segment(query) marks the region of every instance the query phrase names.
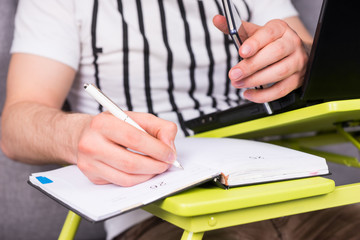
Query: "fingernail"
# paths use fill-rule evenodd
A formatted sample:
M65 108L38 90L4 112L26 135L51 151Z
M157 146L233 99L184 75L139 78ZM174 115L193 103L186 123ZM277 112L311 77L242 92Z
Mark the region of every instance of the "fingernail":
M169 163L173 163L176 159L176 155L175 152L171 151L168 156L167 162Z
M243 81L237 81L234 83L235 87L242 88L245 86L245 82Z
M234 80L241 78L243 75L243 73L240 69L236 68L230 71L230 78Z
M244 55L248 55L250 53L251 49L248 45L242 45L241 50L241 54Z
M176 152L176 150L175 145L173 140L169 140L168 139L167 144L172 150Z
M245 91L243 94L244 98L251 101L251 97L252 97L251 93L249 91Z
M170 145L173 150L176 151L176 147L175 146L174 141L170 141Z

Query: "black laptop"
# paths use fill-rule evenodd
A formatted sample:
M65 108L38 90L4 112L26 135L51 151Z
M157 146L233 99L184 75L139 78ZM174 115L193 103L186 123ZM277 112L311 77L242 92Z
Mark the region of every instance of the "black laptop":
M310 56L303 86L284 97L275 101L269 102L274 114L335 100L342 100L360 98L360 1L352 0L324 0L319 19ZM263 104L259 104L250 102L227 110L207 114L191 120L186 121L185 125L196 133L207 131L251 120L269 116Z

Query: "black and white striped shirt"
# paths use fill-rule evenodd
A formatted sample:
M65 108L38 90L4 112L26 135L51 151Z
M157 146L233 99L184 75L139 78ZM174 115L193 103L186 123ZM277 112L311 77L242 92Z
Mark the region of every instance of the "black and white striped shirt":
M16 24L16 33L12 52L29 52L46 56L68 64L79 71L68 99L73 111L95 114L103 109L85 94L82 88L84 83L94 83L119 105L128 110L151 113L179 124L179 135L188 135L189 131L182 125L183 121L207 113L225 109L239 104L240 98L239 90L233 88L228 78L228 70L238 62L237 52L231 44L230 39L213 26L212 19L215 15L222 13L221 0L75 0L52 1L29 0L20 2ZM242 18L262 25L272 18L282 18L295 15L296 11L292 7L288 0L234 0Z

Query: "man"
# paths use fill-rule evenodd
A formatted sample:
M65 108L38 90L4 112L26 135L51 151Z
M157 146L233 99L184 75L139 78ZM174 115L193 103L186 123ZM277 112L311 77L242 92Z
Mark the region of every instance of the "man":
M86 1L48 1L47 5L38 1L20 1L17 15L15 36L7 86L7 97L3 115L3 150L13 158L28 163L55 163L78 164L80 168L93 182L100 184L111 182L121 185L132 185L146 180L154 175L166 170L176 157L173 141L177 132L174 124L147 114L129 113L150 135L140 132L106 113L99 114L98 105L82 89L83 83L94 82L119 105L138 112L149 112L179 124L183 135L189 134L182 124L183 120L197 116L201 113L222 109L237 104L238 98L234 89L227 90L227 67L234 65L229 74L232 84L238 88L249 88L269 83L276 83L272 87L262 90L249 89L244 94L245 98L257 102L266 102L283 96L301 85L306 65L307 55L300 37L302 34L306 44L311 44L311 38L287 1L279 1L278 5L264 1L253 1L254 8L261 4L275 5L271 8L285 8L284 16L291 15L284 20L273 20L261 27L250 23L246 24L249 37L240 49L240 55L245 59L236 65L237 54L224 35L209 24L213 16L222 11L218 3L213 1L176 1L153 3L128 2L122 6L121 1L90 4ZM61 108L67 96L69 100L73 113L64 113ZM224 29L225 19L217 15L213 21L219 28ZM148 157L127 151L124 147L144 152ZM228 91L227 95L217 92L217 88ZM147 17L153 20L150 26L146 26ZM205 46L209 40L216 42L209 47ZM221 52L213 51L214 47L222 47ZM240 1L239 10L247 9ZM259 18L254 10L251 18ZM199 34L197 29L206 29ZM175 9L177 14L169 16ZM226 57L225 51L232 52ZM136 14L125 14L132 11ZM170 63L172 68L169 74Z
M247 100L261 103L280 98L301 85L308 57L305 46L311 45L312 39L297 16L289 0L261 0L235 1L236 6L245 22L244 26L249 36L237 53L227 36L213 26L212 21L221 30L226 32L225 19L217 15L222 13L220 1L170 0L123 1L53 0L27 0L19 2L16 20L16 27L7 85L7 95L2 117L2 150L12 159L31 164L57 163L62 164L76 164L91 181L97 184L114 183L123 186L135 185L167 170L176 157L175 138L192 134L183 125L183 121L203 114L235 106L241 102L239 90L272 83L271 87L264 89L249 89L243 92ZM107 113L102 113L102 108L83 91L83 83L95 83L119 105L127 109L129 114L148 134L142 132ZM134 212L121 217L118 233L148 217L144 212ZM61 110L66 98L70 104L71 112L65 112ZM128 148L144 153L143 155L127 150ZM238 63L238 53L244 59Z

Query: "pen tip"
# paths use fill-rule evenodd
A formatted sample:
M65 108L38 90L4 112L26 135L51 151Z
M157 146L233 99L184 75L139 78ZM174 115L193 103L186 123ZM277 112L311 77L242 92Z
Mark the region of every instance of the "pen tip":
M177 161L176 161L172 164L178 168L182 169L183 170L184 170L183 166Z
M82 86L86 89L87 88L89 84L86 83Z

